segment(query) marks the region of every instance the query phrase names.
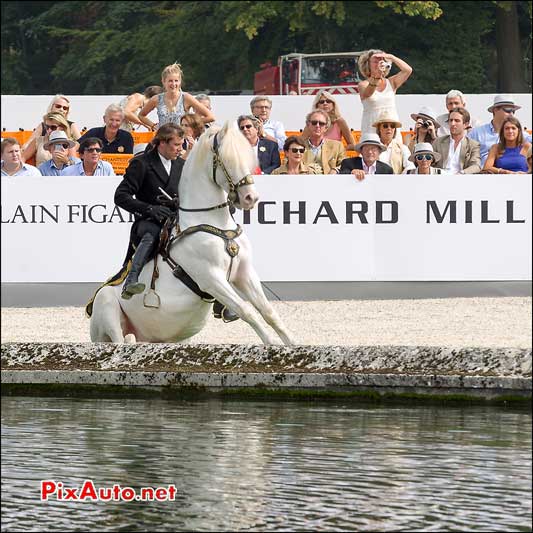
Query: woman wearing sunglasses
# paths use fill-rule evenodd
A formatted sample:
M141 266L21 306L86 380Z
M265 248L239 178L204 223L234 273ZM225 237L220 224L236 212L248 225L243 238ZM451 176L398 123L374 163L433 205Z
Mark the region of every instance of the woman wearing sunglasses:
M320 174L321 170L319 166L312 163L306 165L303 161L303 157L305 152L305 139L295 136L291 136L286 139L283 147L285 155L285 159L281 166L276 169L271 173L274 175L287 174L291 175L306 174Z
M64 131L69 140L73 141L73 147L69 149L68 155L72 157L76 157L76 149L77 145L72 138L70 126L64 115L60 113L50 112L43 116L44 135L39 135L30 139L23 147L23 158L26 162L35 156L35 163L37 167L41 166L44 162L48 161L52 158L52 154L45 148L46 143L48 142L51 134L56 131Z
M318 93L313 102L312 111L319 109L326 112L330 119L330 125L324 136L325 138L340 141L344 138L346 145L346 150L355 150L355 141L346 120L342 117L337 103L332 95L326 91L322 91ZM306 126L301 136L306 140L310 135L310 129Z
M525 141L521 124L518 119L511 115L504 119L499 134L499 142L491 147L483 169L483 173L500 174L505 174L528 173L527 152L531 147L531 143Z
M359 94L363 108L361 128L361 133L377 133L373 125L383 112L398 116L395 97L397 90L405 83L412 73L412 67L404 61L393 55L380 50L371 49L362 53L358 60L359 70L366 79L359 83ZM398 73L388 77L393 64L400 69ZM396 137L399 143L403 143L401 135L398 129Z
M48 106L46 113L58 113L64 116L68 124L69 132L69 138L74 141L77 141L81 135L78 128L75 123L68 118L70 110L70 102L66 96L61 94L57 94L53 98ZM23 152L30 142L38 137L42 137L46 135L45 121L43 121L36 126L31 137L23 147Z
M414 151L409 160L415 163L416 169L407 171L407 174L441 174L442 170L433 166L433 163L439 161L441 157L439 153L434 152L432 145L429 143L420 143L415 145Z

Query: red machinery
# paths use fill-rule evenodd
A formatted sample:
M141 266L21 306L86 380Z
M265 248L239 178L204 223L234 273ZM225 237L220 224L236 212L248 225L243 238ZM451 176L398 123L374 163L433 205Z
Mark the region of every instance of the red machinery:
M261 64L261 70L254 75L254 94L277 95L288 94L292 92L296 94L315 94L324 89L333 94L357 94L360 78L357 61L362 52L347 52L343 53L307 54L293 53L279 57L277 66L273 66L269 63Z

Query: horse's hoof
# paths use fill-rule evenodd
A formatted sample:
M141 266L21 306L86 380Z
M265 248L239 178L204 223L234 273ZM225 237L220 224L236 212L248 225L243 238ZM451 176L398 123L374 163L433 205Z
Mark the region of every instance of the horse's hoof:
M134 334L129 334L124 337L124 343L129 344L135 344L136 342L136 338Z

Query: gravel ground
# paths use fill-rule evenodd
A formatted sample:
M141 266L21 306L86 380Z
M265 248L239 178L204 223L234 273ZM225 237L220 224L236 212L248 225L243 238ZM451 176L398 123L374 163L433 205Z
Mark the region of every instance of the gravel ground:
M532 298L509 297L505 298L477 298L359 301L355 300L299 302L273 302L297 343L307 345L414 345L458 347L495 347L532 348L531 322L532 318ZM1 342L89 342L89 320L85 318L83 307L49 308L3 308L1 312L2 323ZM211 317L203 331L188 342L195 343L229 343L260 344L259 339L251 328L241 321L225 324Z

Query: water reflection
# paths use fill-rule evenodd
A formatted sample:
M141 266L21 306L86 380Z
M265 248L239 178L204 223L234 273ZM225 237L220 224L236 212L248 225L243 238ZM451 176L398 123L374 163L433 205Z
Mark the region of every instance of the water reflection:
M19 397L2 400L2 531L59 531L292 530L461 530L531 531L531 414L490 408L374 407L321 403L220 401L170 402L159 400L95 400ZM97 486L178 486L176 502L150 503L39 501L40 479L58 479L68 486L80 486L84 479L92 479Z

